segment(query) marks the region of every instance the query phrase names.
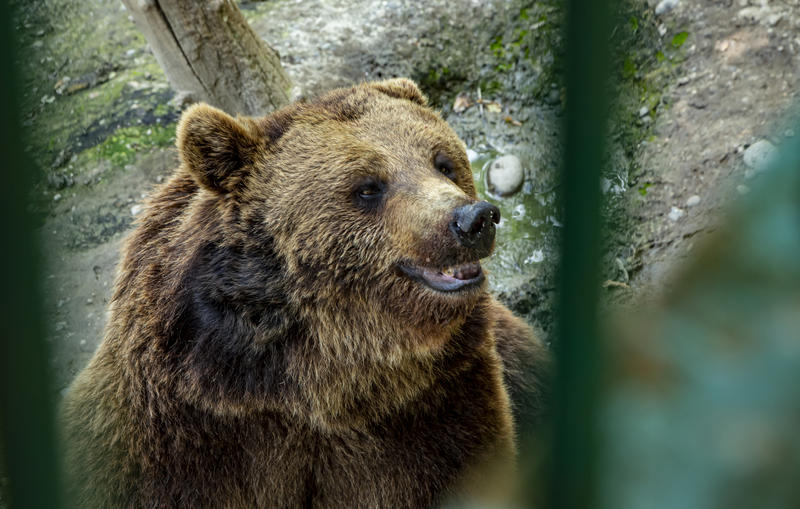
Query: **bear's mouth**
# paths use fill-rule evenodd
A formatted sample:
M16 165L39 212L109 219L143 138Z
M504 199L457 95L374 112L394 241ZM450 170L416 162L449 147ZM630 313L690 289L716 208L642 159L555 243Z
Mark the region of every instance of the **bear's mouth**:
M481 284L484 279L484 275L480 263L476 261L437 269L404 264L399 265L400 270L408 276L424 284L434 290L442 292L455 292L469 289Z

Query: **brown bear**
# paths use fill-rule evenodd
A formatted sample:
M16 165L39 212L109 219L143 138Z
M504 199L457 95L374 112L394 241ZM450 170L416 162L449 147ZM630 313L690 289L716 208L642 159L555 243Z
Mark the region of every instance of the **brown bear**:
M547 363L545 350L526 326L490 296L479 260L492 252L499 210L488 202L478 201L464 146L411 80L397 79L335 90L314 101L297 103L261 118L235 118L206 105L195 105L183 115L176 135L181 163L172 178L156 190L124 248L104 340L68 392L62 407L69 496L78 507L357 507L418 508L438 505L474 485L488 465L514 461L514 427L508 390L536 395Z

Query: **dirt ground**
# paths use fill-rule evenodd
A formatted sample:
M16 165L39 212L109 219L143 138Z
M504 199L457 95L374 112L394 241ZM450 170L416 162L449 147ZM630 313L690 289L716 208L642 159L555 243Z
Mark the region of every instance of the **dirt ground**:
M686 58L663 94L662 101L653 118L652 137L642 143L636 164L638 171L628 191L633 229L627 268L637 295L659 295L669 283L671 270L690 254L694 245L712 230L728 204L747 192L759 174L759 168L750 167L744 162L748 149L763 139L776 146L785 138L794 135L791 116L797 112L800 74L800 0L757 0L697 1L681 0L673 10L659 17L663 25L688 32Z
M652 1L661 45L668 45L676 33L686 32L681 61L666 71L665 87L643 98L644 112L635 111L627 118L647 135L626 163L630 168L624 179L607 185L622 198L629 217L623 242L611 254L619 268L607 295L628 300L661 293L671 270L713 226L725 203L736 198L759 173L744 163L744 153L758 140L766 139L777 145L789 128L781 120L796 102L800 72L800 1L702 1L680 0L666 13ZM50 102L70 101L79 94L116 93L114 117L105 123L101 109L86 108L87 128L95 137L110 136L90 151L74 144L97 142L53 130L69 149L40 157L52 171L36 198L47 212L41 230L49 267L46 275L47 309L57 390L63 390L100 341L120 244L139 210L137 203L175 168L176 159L170 135L179 111L174 105L162 106L169 99L166 82L122 8L113 1L99 1L91 14L105 23L114 47L97 49L102 61L124 61L124 65L105 65L73 58L64 49L62 66L57 47L45 64L58 68L49 74L56 93L48 88L31 93L29 122L47 122ZM414 2L244 2L241 6L256 31L276 46L295 85L293 97L304 97L358 80L408 74L435 91L434 84L479 82L482 66L460 69L458 62L494 42L476 39L457 51L459 32L451 27L484 27L489 33L503 33L503 26L518 24L520 11L503 2L433 2L420 9ZM442 95L442 111L468 143L487 152L529 145L542 148L529 157L537 162L535 180L549 184L555 177L559 91L554 83L530 102L520 99L532 90L530 83L545 80L546 59L553 57L543 53L542 61L502 85L518 92L502 95L503 114L523 119L527 134L514 134L512 122L478 116L475 108L457 116L451 108L456 89ZM54 20L52 29L37 30L44 14L33 12L20 25L33 36L25 41L35 49L39 33L70 40ZM88 79L73 77L62 84L64 74L85 76L91 64L101 78L71 96L56 89ZM554 194L536 195L543 205L541 222L553 232L559 225L549 208ZM506 293L528 292L527 299L552 289L526 282L521 286L506 285ZM113 136L125 156L97 157ZM424 60L439 52L449 55L446 63L424 68ZM536 4L538 19L545 19L552 6ZM112 131L127 122L137 127L135 132ZM528 319L547 321L547 314L533 311ZM314 19L299 20L299 12L316 12ZM545 22L530 23L537 31L549 28ZM164 137L158 144L146 140L156 135ZM448 72L461 80L445 81Z

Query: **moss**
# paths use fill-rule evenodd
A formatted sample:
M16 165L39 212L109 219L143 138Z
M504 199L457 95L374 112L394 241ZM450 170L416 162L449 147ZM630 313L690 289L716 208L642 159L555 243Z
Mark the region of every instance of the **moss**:
M56 170L76 155L102 142L121 127L151 124L165 125L175 120L178 114L164 105L172 95L164 75L152 54L146 51L146 42L128 16L120 14L120 3L110 0L80 3L69 0L43 0L19 6L15 15L26 57L20 64L24 81L21 107L25 114L24 122L27 127L25 141L26 148L34 162L42 168ZM137 83L147 85L138 88Z
M419 60L419 72L413 76L420 83L435 105L447 109L459 91L480 89L486 94L529 103L547 96L558 81L557 61L554 57L560 44L560 30L561 10L560 3L554 0L546 0L535 2L528 0L510 2L505 9L507 16L496 16L491 19L481 19L472 39L464 40L462 31L451 32L444 20L440 25L441 31L434 34L422 34L435 42L428 48L424 48L414 56ZM445 48L444 53L436 48ZM456 26L464 25L459 21Z
M652 183L638 181L641 170L634 164L642 141L655 141L651 122L661 109L667 108L664 97L664 92L675 75L678 67L685 57L684 44L689 37L689 33L677 31L674 35L662 38L658 32L658 24L652 11L641 2L634 0L621 0L612 40L615 49L612 60L616 90L611 109L611 136L616 153L604 170L604 177L612 181L622 181L637 192L609 195L603 210L607 227L606 244L607 259L603 265L606 272L603 277L613 279L616 272L614 258L625 260L629 253L630 232L635 220L628 212L629 201L639 200L648 193ZM646 115L640 116L641 109L646 109Z
M154 110L153 109L154 114L158 117L162 117L167 115L169 113L170 109L167 104L162 103L157 105L156 106Z
M122 167L133 162L138 154L156 148L174 145L176 124L172 123L164 126L137 126L125 127L118 129L101 143L85 152L85 156L89 159L107 159L113 167Z

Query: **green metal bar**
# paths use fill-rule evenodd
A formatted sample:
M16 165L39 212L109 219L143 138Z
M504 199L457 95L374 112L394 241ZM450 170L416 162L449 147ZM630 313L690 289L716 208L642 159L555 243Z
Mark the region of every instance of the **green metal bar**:
M33 165L24 158L19 123L17 76L13 25L10 6L3 1L0 5L0 67L3 73L0 79L0 150L4 166L0 216L3 222L2 237L2 299L0 309L3 331L0 343L0 426L4 467L10 483L9 491L10 507L29 508L59 508L59 494L53 423L53 413L42 318L40 281L38 272L40 255L33 215L27 210L35 173Z
M566 43L566 110L564 130L565 144L562 173L564 224L560 258L556 353L557 363L554 397L554 436L549 506L556 508L591 508L596 497L595 472L599 370L599 352L597 322L598 273L600 254L600 171L604 158L609 99L610 54L609 41L614 5L608 0L570 0L567 4Z

